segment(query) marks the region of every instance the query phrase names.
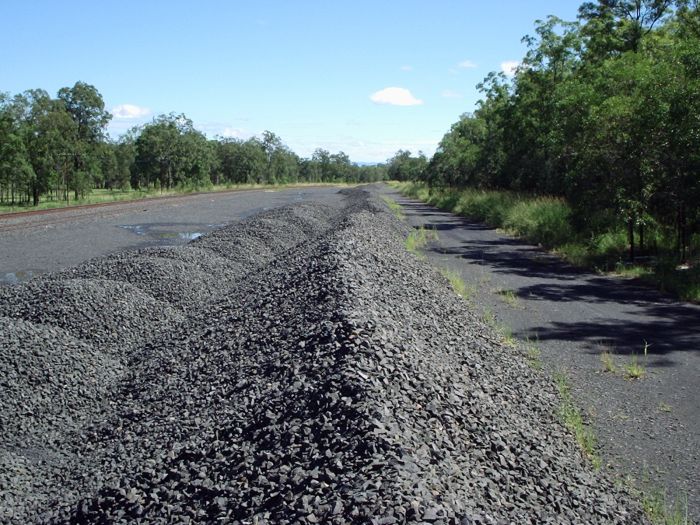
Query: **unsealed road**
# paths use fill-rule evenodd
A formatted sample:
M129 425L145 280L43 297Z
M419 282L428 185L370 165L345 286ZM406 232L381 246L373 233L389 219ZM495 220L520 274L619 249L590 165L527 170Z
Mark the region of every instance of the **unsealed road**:
M339 203L342 198L336 187L303 187L276 191L266 190L240 191L189 195L116 203L105 206L51 210L45 212L7 216L0 215L0 284L13 283L33 275L72 266L91 258L122 250L149 246L183 244L200 235L230 222L237 221L261 211L305 200L316 200L329 204Z
M576 399L595 426L604 462L621 476L630 475L642 485L647 478L657 487L665 487L671 497L687 495L691 517L700 524L700 307L675 301L653 290L624 280L605 277L574 268L536 247L503 235L488 227L403 197L383 186L378 189L401 203L411 226L436 228L440 238L424 251L435 265L456 270L474 291L472 302L510 329L515 337L540 347L545 368L551 373L561 371L570 378ZM624 379L624 368L635 356L647 368L645 377L638 380ZM600 355L605 351L612 353L617 367L616 373L605 372ZM649 354L644 356L645 343Z

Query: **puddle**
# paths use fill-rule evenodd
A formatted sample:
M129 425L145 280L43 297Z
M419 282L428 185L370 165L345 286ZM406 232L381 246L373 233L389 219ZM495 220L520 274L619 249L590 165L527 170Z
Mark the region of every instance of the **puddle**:
M146 234L145 230L145 226L141 225L120 225L119 227L127 230L138 235L142 236Z
M160 232L152 234L154 238L163 239L171 239L192 240L196 239L202 236L204 234L200 232Z
M200 237L210 231L225 226L225 224L171 224L164 223L160 224L149 224L119 225L118 227L126 230L141 237L145 237L157 241L167 242L168 241L191 241ZM186 229L178 230L178 226L193 227L198 228L195 230Z
M28 280L37 275L44 273L44 271L40 270L21 270L23 271L12 272L0 273L0 285L5 284L14 285Z

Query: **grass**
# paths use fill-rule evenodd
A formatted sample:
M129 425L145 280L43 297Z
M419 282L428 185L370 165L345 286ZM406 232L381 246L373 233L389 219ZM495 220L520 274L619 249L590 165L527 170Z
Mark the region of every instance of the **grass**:
M606 350L601 353L600 358L603 365L603 371L610 373L616 373L617 369L615 364L611 353Z
M495 328L501 337L501 343L505 346L511 348L516 348L518 340L513 334L511 329L507 325L500 323L502 324L496 324Z
M264 189L278 189L309 186L340 186L344 187L352 185L338 183L281 183L279 184L241 184L211 185L199 188L190 186L173 188L168 190L163 190L151 188L147 190L119 190L97 189L91 191L83 198L75 200L71 198L69 202L62 200L48 200L44 197L37 207L30 204L18 204L0 203L0 214L61 208L83 205L148 199L187 194L198 192L205 193L213 193L225 191Z
M514 290L500 290L496 292L502 299L507 305L513 308L517 308L519 306L518 297Z
M408 251L416 255L419 255L419 251L423 249L430 241L438 241L438 236L437 231L432 229L427 229L421 226L420 228L415 228L410 232L405 241L405 246Z
M571 391L571 387L567 378L563 373L557 373L554 377L557 388L561 399L561 403L559 413L563 423L574 435L580 447L585 454L592 462L594 468L599 469L602 464L601 460L597 453L597 441L594 433L591 428L585 424L581 413L574 403Z
M475 294L475 288L472 286L468 286L457 272L450 269L443 268L439 270L443 276L448 280L454 291L464 299L468 300Z
M538 345L534 343L528 339L525 344L526 358L528 363L530 367L536 370L542 370L543 364L541 358L541 351Z
M622 263L627 254L628 244L626 229L615 216L598 217L595 222L599 223L595 232L581 233L573 228L572 211L566 201L560 198L536 196L505 191L482 190L471 188L431 188L425 183L392 183L403 194L502 230L548 249L575 265L613 273L623 277L637 278L685 300L700 302L700 261L687 267L679 267L668 254L673 253L673 236L652 224L646 229L647 246L657 246L662 256L631 265ZM693 236L691 252L697 255L700 251L700 236Z
M389 197L385 196L381 196L382 200L386 203L393 215L399 220L404 221L405 219L405 215L402 208L400 204L399 204L393 199Z
M662 401L661 401L658 406L659 411L666 413L671 413L673 409L671 405Z
M650 345L645 340L643 349L644 355L644 362L640 362L639 357L635 354L631 355L629 362L622 364L620 368L616 365L611 347L603 345L600 355L600 360L602 364L604 372L614 374L621 373L627 380L635 380L643 378L646 374L646 366L645 366Z
M646 372L645 367L639 363L637 355L633 355L629 363L624 366L625 376L627 379L634 380L643 378Z
M488 307L484 309L482 316L483 322L487 325L495 329L497 324L495 313Z
M640 379L645 376L646 372L645 364L640 363L637 355L635 353L631 359L629 363L624 366L625 374L626 378L631 380ZM648 352L650 346L647 341L644 341L644 360L646 363Z
M643 507L647 515L654 524L659 525L690 525L690 521L688 515L688 506L687 495L683 498L679 497L670 503L665 492L660 490L652 490L641 495L641 499Z

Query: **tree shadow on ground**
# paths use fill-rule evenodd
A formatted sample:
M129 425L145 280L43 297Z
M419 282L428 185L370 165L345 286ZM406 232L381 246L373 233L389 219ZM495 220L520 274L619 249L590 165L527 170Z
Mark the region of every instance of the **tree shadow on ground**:
M648 345L648 354L656 355L655 366L670 366L672 361L657 357L672 352L698 352L700 348L700 306L680 302L636 281L599 275L585 269L575 267L533 245L518 239L503 236L483 224L467 220L423 204L407 202L403 203L410 215L414 213L427 222L426 226L442 231L452 230L446 240L452 245L444 247L435 242L427 249L437 254L459 257L469 263L482 266L486 271L523 277L523 285L510 287L526 307L528 301L559 303L580 303L587 306L601 305L599 316L594 318L582 308L580 318L565 322L551 321L516 335L522 338L536 338L541 341L581 342L586 344L592 353L600 353L602 348L609 348L620 354L643 354L645 341ZM458 229L468 234L458 237Z

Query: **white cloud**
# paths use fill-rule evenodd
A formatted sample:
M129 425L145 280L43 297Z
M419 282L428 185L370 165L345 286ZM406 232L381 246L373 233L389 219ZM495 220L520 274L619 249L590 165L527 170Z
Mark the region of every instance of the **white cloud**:
M404 65L399 68L403 71L404 71L408 72L413 71L413 67L409 65Z
M470 60L464 60L457 65L458 68L463 69L470 69L478 67L477 64Z
M112 108L111 112L116 119L137 119L145 117L151 114L151 110L147 108L131 104L121 104Z
M411 106L424 104L422 100L416 98L408 89L397 87L388 87L372 94L370 98L375 104L385 104L401 106Z
M221 136L228 138L241 138L246 136L246 132L241 129L229 127L225 127L221 132Z
M514 76L518 67L520 66L520 62L516 61L505 61L500 64L501 70L505 74L510 77Z
M441 92L441 96L444 98L455 99L463 98L462 94L456 91L448 89L446 89Z

